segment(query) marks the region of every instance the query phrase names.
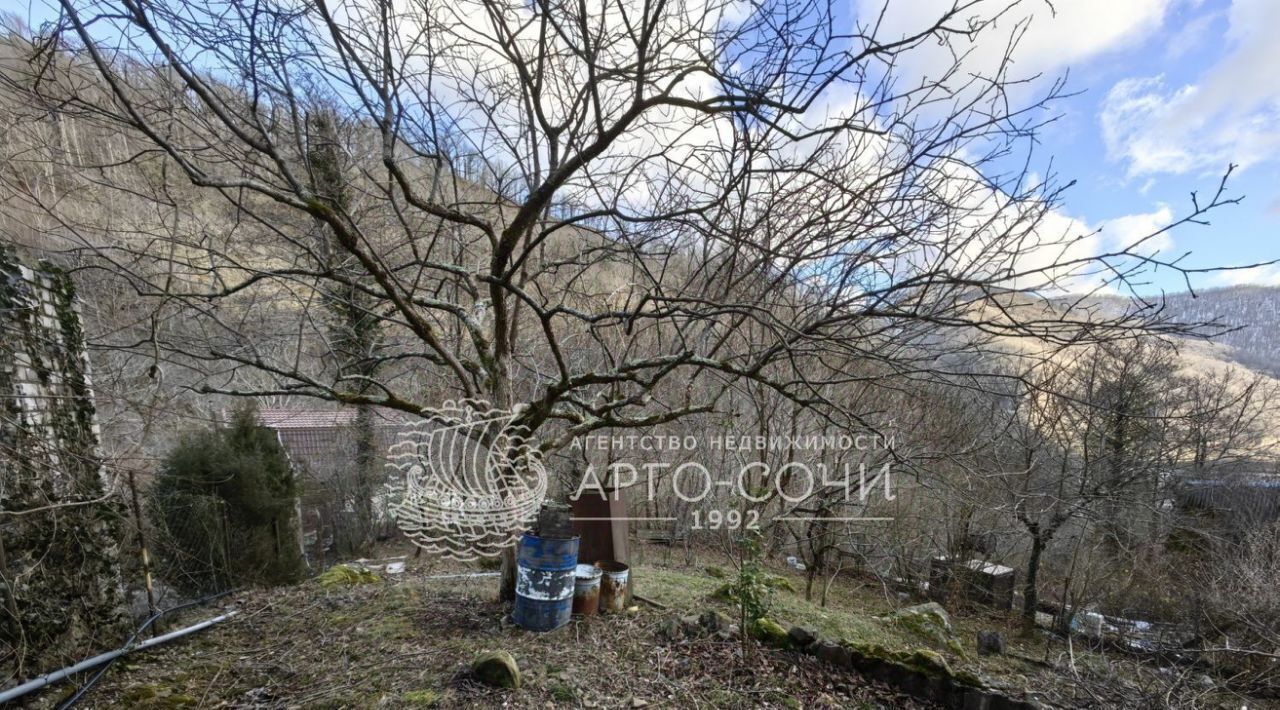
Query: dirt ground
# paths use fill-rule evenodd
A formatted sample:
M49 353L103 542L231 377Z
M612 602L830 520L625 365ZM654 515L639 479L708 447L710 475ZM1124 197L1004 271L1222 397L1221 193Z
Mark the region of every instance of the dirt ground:
M667 613L645 604L629 614L580 619L554 632L539 634L514 627L494 597L496 578L427 579L430 575L477 571L411 565L404 574L383 576L375 583L325 588L314 580L292 588L250 591L183 615L174 627L234 610L237 616L204 632L119 661L80 703L85 708L274 707L325 708L475 707L695 707L929 707L851 674L831 671L807 655L752 647L750 660L743 662L741 642L705 640L671 643L661 640L656 629ZM465 670L478 651L509 650L520 665L523 683L520 690L497 690L471 681ZM31 707L51 707L75 689L64 683L33 699Z
M848 671L833 670L806 654L770 649L734 640L703 639L670 641L659 630L670 617L713 609L731 614L729 605L707 598L722 581L705 572L706 559L685 559L653 549L639 549L633 577L640 594L666 608L640 603L627 614L578 619L551 633L532 633L513 626L502 606L495 602L496 577L437 577L482 571L409 558L405 572L379 575L377 582L327 587L314 580L293 587L243 592L183 614L170 629L235 610L234 618L201 633L118 661L80 703L87 708L273 707L294 708L510 707L515 708L581 707L594 708L668 707L893 708L931 707ZM956 632L946 639L925 638L883 620L901 602L871 585L843 579L834 587L827 607L804 600L802 593L780 589L771 616L784 623L802 624L824 638L869 641L890 648L932 648L953 666L1012 689L1034 689L1039 700L1068 707L1262 706L1205 692L1190 697L1158 669L1020 634L1009 616L974 610L952 615ZM477 652L508 650L520 665L523 683L519 690L497 690L474 682L466 671ZM999 628L1011 642L1007 655L979 658L971 646L979 628ZM83 677L28 699L28 707L52 707L72 692ZM802 578L789 579L802 591Z

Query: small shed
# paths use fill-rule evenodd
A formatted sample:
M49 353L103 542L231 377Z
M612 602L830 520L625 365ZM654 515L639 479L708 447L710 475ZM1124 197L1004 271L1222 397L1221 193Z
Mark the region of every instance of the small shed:
M978 559L962 560L945 556L933 557L930 564L929 585L930 598L940 602L951 594L958 594L961 598L981 604L1007 610L1013 606L1013 595L1016 582L1016 570L1010 567Z
M341 519L353 509L352 493L356 490L357 430L357 410L351 407L323 410L277 409L260 409L257 415L262 426L272 429L287 453L302 486L300 518L304 546L309 560L322 560L333 544ZM378 527L374 534L381 536L393 534L393 526L386 512L388 502L384 494L384 472L391 473L385 465L387 452L399 433L409 426L408 420L395 412L373 410L374 446L380 461L376 468L380 478L374 489L372 504Z

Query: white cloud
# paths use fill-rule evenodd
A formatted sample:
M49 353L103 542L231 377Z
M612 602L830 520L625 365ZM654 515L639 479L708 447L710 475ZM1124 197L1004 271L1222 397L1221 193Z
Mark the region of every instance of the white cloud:
M1123 215L1098 223L1071 215L1059 206L1051 209L1036 201L1011 205L1006 194L992 191L964 166L951 169L943 192L961 216L956 226L961 234L972 234L973 239L954 239L949 245L960 244L963 248L946 256L948 266L967 274L1012 274L1000 283L1002 287L1032 290L1049 296L1070 293L1122 293L1116 270L1123 272L1138 266L1140 257L1157 257L1163 261L1177 258L1172 232L1161 232L1177 219L1171 206L1157 203L1151 211ZM1105 263L1097 258L1108 255Z
M1272 0L1234 0L1228 15L1226 38L1232 50L1200 76L1195 83L1175 87L1167 86L1164 77L1132 78L1119 81L1104 99L1100 120L1109 157L1126 163L1129 176L1163 173L1194 173L1223 170L1229 162L1245 166L1271 159L1280 148L1280 83L1275 76L1275 67L1280 65L1280 45L1273 36L1280 23L1280 4Z
M1174 216L1170 207L1162 204L1153 212L1128 215L1110 220L1103 224L1102 233L1106 249L1116 251L1130 249L1137 253L1149 256L1158 253L1163 258L1172 258L1173 241L1170 232L1156 233L1173 221Z
M1048 212L1035 230L1037 242L1028 242L1026 251L1018 256L1018 268L1023 269L1043 269L1057 282L1046 293L1117 293L1116 274L1093 259L1104 254L1128 254L1148 257L1158 255L1162 260L1176 258L1171 232L1155 234L1174 221L1174 213L1168 205L1160 204L1151 212L1124 215L1096 224L1071 216L1059 209ZM1133 256L1119 256L1108 260L1113 266L1132 262ZM1049 268L1060 263L1062 268Z
M1249 285L1280 286L1280 264L1271 264L1273 265L1260 266L1244 269L1221 272L1217 277L1216 281L1221 285Z
M1175 0L1075 0L1049 3L1044 0L1034 0L1016 5L973 43L961 40L954 49L967 52L966 69L989 74L1002 58L1011 35L1022 30L1024 21L1028 21L1013 56L1015 74L1021 76L1059 71L1074 64L1122 48L1130 48L1155 34ZM895 0L888 4L881 30L881 38L886 40L918 28L925 19L939 16L953 5L953 0ZM907 68L928 75L951 66L951 52L936 45L923 48L907 61ZM967 14L979 17L995 17L1010 4L1007 0L990 0L977 3ZM885 0L855 0L858 16L865 22L877 16Z

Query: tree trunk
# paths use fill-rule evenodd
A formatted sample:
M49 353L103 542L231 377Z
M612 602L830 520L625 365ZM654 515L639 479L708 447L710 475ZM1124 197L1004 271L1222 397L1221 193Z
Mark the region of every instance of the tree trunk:
M355 452L355 487L353 504L356 515L356 529L351 536L351 553L362 554L369 549L375 537L373 528L374 524L373 498L378 477L381 473L378 469L373 414L369 406L362 405L357 408L354 424Z
M1034 625L1035 615L1038 603L1037 581L1040 568L1042 554L1047 542L1047 536L1037 530L1032 530L1032 546L1028 560L1026 577L1024 589L1024 603L1022 613L1024 621L1029 625Z
M360 375L360 380L341 384L343 389L357 395L367 395L378 368L376 353L382 341L381 329L374 312L378 304L354 285L369 281L371 277L357 261L343 254L342 246L323 222L316 220L316 252L329 268L345 277L347 284L323 293L324 302L335 318L330 326L331 354L341 375ZM367 553L374 539L372 499L378 478L382 472L377 460L373 413L368 405L359 405L353 427L355 470L351 477L353 490L347 491L354 513L354 521L347 521L337 540L340 554L354 556ZM344 211L349 207L348 182L345 176L337 118L332 109L325 109L308 116L308 138L307 154L314 190L337 210Z
M499 601L506 603L514 602L516 595L515 591L516 583L516 552L514 544L501 552L501 581L499 593Z
M514 339L514 330L508 322L508 317L514 319L514 314L510 314L505 304L505 294L495 286L491 286L490 291L494 317L495 349L494 360L491 370L491 393L493 406L510 411L514 403L511 383L509 342ZM502 551L500 586L498 598L502 602L513 602L516 597L516 542ZM497 492L500 496L506 496L508 480L499 476L496 482L500 488Z
M142 513L134 469L130 467L127 471L127 482L130 490L131 506L136 526L137 541L139 549L149 616L155 614L157 610L154 597L153 582L150 560L150 555L144 528ZM152 634L153 638L155 634L153 630Z

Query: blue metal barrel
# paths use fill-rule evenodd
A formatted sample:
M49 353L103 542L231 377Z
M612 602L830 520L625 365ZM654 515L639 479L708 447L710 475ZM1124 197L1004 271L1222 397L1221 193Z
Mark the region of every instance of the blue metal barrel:
M572 610L579 538L563 539L542 538L527 532L521 539L517 557L516 599L513 612L514 622L523 628L535 631L549 631L569 623Z

